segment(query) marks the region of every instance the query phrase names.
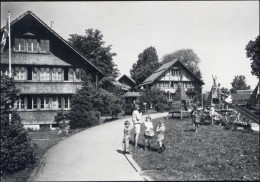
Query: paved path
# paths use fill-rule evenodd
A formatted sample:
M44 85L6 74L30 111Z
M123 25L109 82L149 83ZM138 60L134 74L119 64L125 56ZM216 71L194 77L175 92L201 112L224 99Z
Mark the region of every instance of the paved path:
M42 164L39 168L32 173L28 181L113 181L123 181L128 180L132 181L137 180L144 180L135 170L120 151L122 150L121 142L123 137L123 132L124 122L126 119L119 119L119 120L93 127L76 134L62 141L55 146L44 156ZM151 114L152 118L162 117L168 115L168 113L160 113L156 114ZM130 118L127 118L131 123L131 127L133 125ZM144 120L144 115L141 120Z

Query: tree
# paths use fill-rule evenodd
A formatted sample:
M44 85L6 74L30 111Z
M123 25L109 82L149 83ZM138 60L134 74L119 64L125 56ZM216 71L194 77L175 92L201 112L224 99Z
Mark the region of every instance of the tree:
M11 79L5 75L1 75L1 176L7 174L11 174L24 169L27 166L35 163L34 150L33 146L31 144L30 139L27 132L24 128L20 117L17 113L10 109L10 105L12 109L17 98L19 93L19 90L15 88L12 77ZM12 114L11 121L9 121L9 114Z
M72 129L77 128L84 128L93 126L99 124L99 117L98 112L95 112L94 103L95 98L97 94L96 93L96 89L92 83L91 80L91 76L88 75L83 72L82 76L83 78L82 88L79 90L73 95L71 105L71 109L68 114L68 118L70 121L70 126Z
M157 52L155 48L151 46L151 47L146 48L143 52L138 55L138 59L136 64L135 62L132 66L132 68L130 71L131 77L135 80L137 84L140 84L148 77L157 69L158 69L160 65L158 61L158 57Z
M69 41L72 45L74 47L80 52L84 55L86 56L86 58L93 62L106 76L111 76L115 78L119 75L119 71L116 64L114 63L113 58L117 54L111 52L111 45L107 46L104 46L105 42L103 40L103 36L99 30L88 29L85 31L86 35L71 34L69 40Z
M260 75L260 51L259 47L260 43L260 36L258 35L255 41L250 40L245 49L246 50L246 54L249 59L250 57L251 63L251 68L252 68L251 72L252 74L257 76L259 79Z
M166 96L165 95L160 89L156 87L152 87L151 89L146 89L142 90L140 99L140 103L147 103L147 104L148 109L151 105L155 108L155 110L159 112L163 111L167 111L169 108L169 107ZM141 105L141 106L143 110L143 105Z
M172 53L164 55L161 63L164 64L168 62L172 61L176 59L180 60L183 64L189 68L197 77L201 79L202 77L201 72L198 66L200 62L200 59L195 52L191 49L181 49Z
M236 93L238 89L239 90L246 90L250 89L250 85L249 87L246 83L246 79L244 75L239 75L235 76L231 84L232 86L231 91L230 89L231 93Z

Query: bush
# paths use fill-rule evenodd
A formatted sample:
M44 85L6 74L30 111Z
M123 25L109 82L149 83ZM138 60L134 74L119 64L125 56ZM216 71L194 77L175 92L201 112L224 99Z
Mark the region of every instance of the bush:
M4 75L1 75L1 175L10 174L17 172L24 169L29 165L35 163L34 150L33 146L31 144L30 139L27 132L24 128L20 117L17 113L10 110L9 107L10 105L13 109L13 105L18 94L18 91L13 84L13 80ZM9 113L12 113L11 122L9 120Z
M129 103L126 103L125 106L125 114L127 115L131 115L134 109L133 104Z
M70 119L70 128L72 129L81 128L85 128L97 125L99 124L99 112L97 111L88 111L81 113L81 111L76 111L78 112L73 112L73 115L70 115L70 117L75 117L72 119ZM79 119L75 119L76 118L78 118Z
M147 89L142 91L140 99L140 103L146 103L147 103L147 107L148 109L151 105L152 104L157 112L169 111L169 106L168 101L164 93L158 88L156 88L152 87L151 89ZM142 109L143 108L142 104L141 105Z
M67 120L68 122L68 112L66 111L60 111L58 112L57 113L57 114L54 119L55 121L61 129L63 129L67 127L68 125Z

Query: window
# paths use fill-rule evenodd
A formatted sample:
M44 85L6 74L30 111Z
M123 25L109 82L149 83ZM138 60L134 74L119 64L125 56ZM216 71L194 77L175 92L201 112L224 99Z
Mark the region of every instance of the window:
M61 97L59 95L58 100L58 108L62 108Z
M32 97L32 99L33 109L37 109L37 97Z
M57 80L57 68L53 68L52 71L52 80Z
M67 81L68 81L68 68L65 68L64 71L64 80Z
M12 71L14 79L15 80L26 80L27 78L27 74L26 73L27 71L25 67L14 67L13 69L12 67Z
M58 68L58 73L57 80L62 80L62 69L60 68Z
M44 109L44 97L41 97L40 100L40 108L43 109Z
M65 104L65 108L69 108L69 96L65 96L64 99Z
M49 68L45 68L45 79L43 80L50 80L50 69Z
M68 79L69 81L73 81L74 79L74 74L73 76L74 73L73 68L69 68L68 76L69 78Z
M38 68L34 67L32 71L32 80L38 80Z
M38 50L37 51L38 45L38 43L36 39L28 39L27 42L27 51L30 52L37 52Z
M14 49L16 51L21 51L21 52L26 50L25 47L25 39L21 39L15 38Z
M43 108L49 108L49 97L45 97L45 107Z
M81 74L80 69L76 68L76 74L75 72L76 78L76 80L79 81L81 80Z
M27 70L27 76L28 80L32 80L32 74L33 70L32 72L32 67L28 67Z
M49 52L49 40L40 40L40 52L45 53Z
M19 97L18 102L17 100L14 104L14 109L25 109L25 97Z
M50 80L50 69L48 68L40 68L40 80Z

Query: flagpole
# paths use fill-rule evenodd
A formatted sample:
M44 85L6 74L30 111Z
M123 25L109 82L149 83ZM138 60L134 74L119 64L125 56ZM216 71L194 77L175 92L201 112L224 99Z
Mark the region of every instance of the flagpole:
M8 39L9 37L9 76L11 79L11 74L12 76L11 71L11 36L10 21L10 11L8 11L8 20L9 34Z
M10 11L8 11L8 22L9 34L8 39L9 37L9 76L11 79L12 74L11 73L11 36L10 21ZM10 123L12 118L11 109L11 105L9 107L10 109L9 118Z

